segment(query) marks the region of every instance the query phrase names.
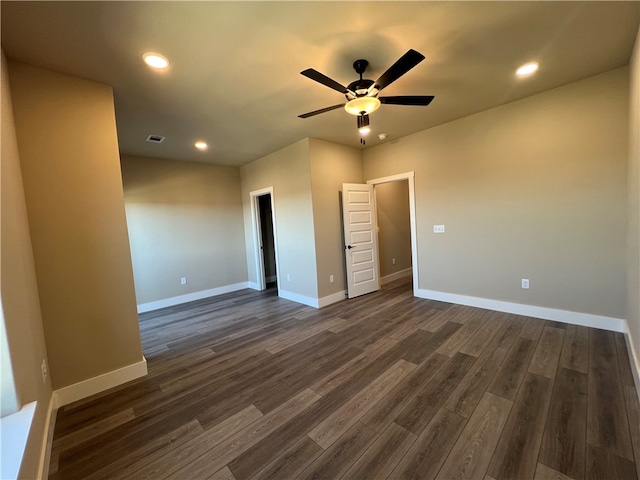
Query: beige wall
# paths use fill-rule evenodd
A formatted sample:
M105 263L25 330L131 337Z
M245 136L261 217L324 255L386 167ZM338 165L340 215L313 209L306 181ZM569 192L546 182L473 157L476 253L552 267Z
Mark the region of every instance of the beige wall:
M42 381L40 365L47 357L30 236L19 155L14 121L6 60L2 52L1 95L1 188L0 236L1 240L1 277L0 281L2 306L16 394L21 405L36 401L36 410L23 460L20 478L36 478L38 470L48 410L52 394L50 377L46 382Z
M223 167L191 162L125 156L121 159L126 210L136 290L137 303L142 304L247 281L239 169L230 167ZM182 276L187 278L186 286L179 283Z
M364 151L364 177L369 179L415 170L419 288L621 318L626 317L625 238L627 201L628 69L622 68L399 139ZM446 224L446 234L432 234L433 224ZM520 289L520 278L530 278L531 290Z
M108 86L11 62L9 68L12 98L41 308L53 387L57 389L142 361L142 356L125 214L112 93Z
M279 290L310 299L316 299L318 290L317 279L309 157L309 139L304 139L291 145L241 167L242 197L248 276L250 282L257 282L256 261L254 250L254 231L251 219L250 192L259 190L272 186L275 215L276 243L278 247L277 258L280 279ZM287 273L292 280L287 280Z
M318 278L318 299L346 290L344 268L344 240L342 232L341 215L341 206L339 202L339 192L341 192L343 183L363 183L363 177L361 153L359 149L335 144L317 139L309 139L309 150L314 229ZM330 275L334 275L334 283L330 283Z
M631 87L630 98L629 150L628 179L629 201L628 207L627 268L627 319L630 336L636 355L640 355L640 28L630 64L630 83ZM640 365L637 363L640 359L636 358L636 369L640 369ZM640 395L640 384L636 385Z
M377 218L379 230L378 236L380 269L380 276L383 277L411 268L411 239L408 180L402 180L376 185L375 191L377 210ZM395 266L393 262L394 257L396 261Z

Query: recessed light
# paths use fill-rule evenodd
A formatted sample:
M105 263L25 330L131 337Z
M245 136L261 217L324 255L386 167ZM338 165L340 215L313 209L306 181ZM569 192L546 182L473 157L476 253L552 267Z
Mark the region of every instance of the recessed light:
M517 75L522 77L530 75L534 73L538 70L539 64L536 62L530 62L519 67L516 71Z
M209 147L208 146L205 142L199 141L195 143L195 147L201 150L205 150Z
M378 135L378 138L381 140L385 140L387 137L388 136L384 133L382 133Z
M142 57L145 63L152 68L161 69L167 68L169 64L167 58L157 53L148 52L144 53Z

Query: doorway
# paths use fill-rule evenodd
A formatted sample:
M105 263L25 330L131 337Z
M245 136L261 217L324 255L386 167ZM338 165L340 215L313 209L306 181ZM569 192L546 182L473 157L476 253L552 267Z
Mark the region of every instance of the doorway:
M412 260L408 181L405 179L376 185L374 190L377 222L380 280L381 287L401 279L410 280L412 273Z
M409 262L411 270L413 289L415 295L419 288L418 265L417 232L415 206L415 189L414 172L407 172L399 174L370 180L366 183L374 186L374 199L376 196L376 186L394 182L407 182L408 192L409 226L410 250L410 258ZM402 223L406 222L405 218Z
M275 244L274 240L272 216L271 196L269 193L258 197L259 221L261 229L261 248L263 263L263 273L265 280L265 284L266 288L272 288L277 287L277 275L275 259Z
M278 289L279 279L277 237L276 229L273 187L269 187L261 190L250 192L252 218L253 220L255 265L256 271L256 290L262 290L269 288Z
M414 171L370 180L365 185L353 184L343 184L342 201L342 219L345 253L345 273L348 297L350 298L375 291L380 288L380 257L378 231L378 213L376 199L376 186L394 182L406 182L405 196L408 189L408 224L410 243L410 256L405 259L406 267L402 272L398 272L398 278L407 275L411 275L414 294L418 291L418 264L415 204ZM396 278L391 277L385 280L391 281ZM403 222L406 229L406 215ZM389 260L393 262L393 256Z

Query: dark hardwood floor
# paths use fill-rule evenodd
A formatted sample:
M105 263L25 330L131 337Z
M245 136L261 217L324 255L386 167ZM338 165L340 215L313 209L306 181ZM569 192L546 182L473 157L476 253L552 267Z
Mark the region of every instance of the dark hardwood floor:
M589 479L640 479L640 410L622 334L415 298L407 281L399 281L376 293L317 310L278 298L274 291L258 292L247 290L140 315L140 323L149 376L60 409L57 413L49 479L340 479Z

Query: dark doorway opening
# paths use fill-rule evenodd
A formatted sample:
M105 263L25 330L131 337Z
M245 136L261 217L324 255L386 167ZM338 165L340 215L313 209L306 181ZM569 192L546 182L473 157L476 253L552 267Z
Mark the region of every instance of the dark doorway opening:
M258 203L260 219L261 250L263 258L265 285L267 289L277 288L277 279L273 219L270 194L266 194L258 197Z

